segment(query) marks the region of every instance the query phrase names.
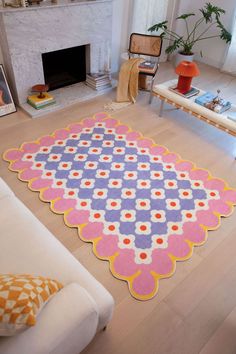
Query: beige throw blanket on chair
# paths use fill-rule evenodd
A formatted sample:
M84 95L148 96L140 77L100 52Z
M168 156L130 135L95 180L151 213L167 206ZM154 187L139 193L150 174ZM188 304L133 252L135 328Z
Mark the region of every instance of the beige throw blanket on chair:
M105 109L110 110L116 110L127 106L131 104L131 103L135 103L138 94L139 72L139 64L145 60L141 58L132 58L123 63L120 70L117 91L116 102L112 102L106 105L105 104Z

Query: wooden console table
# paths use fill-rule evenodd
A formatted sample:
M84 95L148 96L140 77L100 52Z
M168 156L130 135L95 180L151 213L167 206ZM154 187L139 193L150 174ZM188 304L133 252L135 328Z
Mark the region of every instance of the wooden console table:
M236 122L233 121L227 118L228 111L236 111L236 106L234 106L229 110L221 114L216 113L194 102L195 98L200 95L204 94L204 91L200 90L199 94L190 98L186 98L175 93L168 88L176 84L177 84L177 80L172 80L153 86L153 95L157 97L161 100L159 115L161 116L163 112L164 103L168 103L178 109L180 109L201 120L231 135L236 136Z

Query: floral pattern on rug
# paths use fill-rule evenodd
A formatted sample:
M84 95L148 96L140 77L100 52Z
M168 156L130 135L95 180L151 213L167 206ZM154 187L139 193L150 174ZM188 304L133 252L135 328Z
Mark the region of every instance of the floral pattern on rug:
M144 138L140 133L133 131L106 113L98 113L94 117L85 119L33 142L23 143L19 149L11 149L5 152L4 159L10 162L10 170L17 171L19 180L28 182L29 188L34 191L39 191L41 200L51 203L51 209L56 213L64 214L65 223L71 227L78 227L80 239L93 243L93 249L98 258L110 261L110 268L113 275L118 278L127 281L132 295L139 300L150 300L158 291L159 279L171 276L175 270L176 261L188 259L192 254L193 246L202 245L206 240L208 230L219 228L221 216L229 216L233 211L233 207L236 203L236 190L229 188L223 180L211 177L207 170L196 168L192 162L181 160L177 154L168 151L165 147L157 145L150 139Z

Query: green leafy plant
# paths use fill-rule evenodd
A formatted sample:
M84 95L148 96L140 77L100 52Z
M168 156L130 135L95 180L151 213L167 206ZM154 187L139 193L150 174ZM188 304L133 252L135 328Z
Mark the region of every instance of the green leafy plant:
M196 15L193 13L182 14L182 15L176 18L176 20L184 21L186 29L186 36L181 36L177 33L169 29L168 28L168 21L164 21L156 24L149 28L148 31L152 32L157 31L162 31L160 35L164 39L170 40L170 45L166 49L166 53L169 54L179 50L181 54L188 55L192 55L194 46L197 42L213 38L220 38L228 44L231 40L231 35L226 29L220 20L221 15L225 14L225 10L219 7L213 5L209 2L210 3L206 3L204 7L200 9L201 17L195 21L190 29L189 19ZM218 32L214 35L207 35L207 33L213 26Z

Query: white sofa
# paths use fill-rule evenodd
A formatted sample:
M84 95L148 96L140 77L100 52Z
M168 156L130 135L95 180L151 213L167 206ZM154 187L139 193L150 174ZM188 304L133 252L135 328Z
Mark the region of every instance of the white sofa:
M0 354L79 354L92 339L97 331L102 330L111 319L114 303L112 296L49 231L12 192L2 179L0 179L0 273L4 274L9 273L42 275L63 282L64 288L53 297L44 307L38 316L36 325L14 336L8 337L0 337Z

